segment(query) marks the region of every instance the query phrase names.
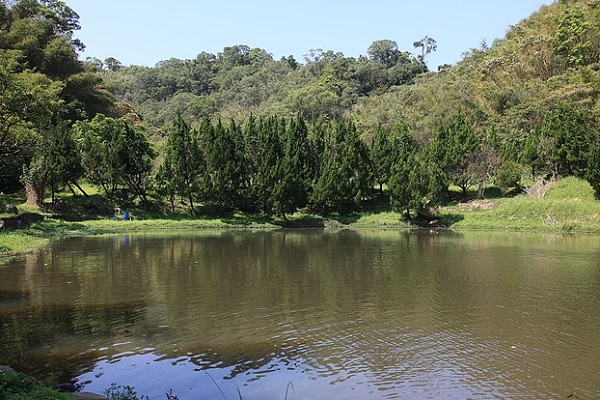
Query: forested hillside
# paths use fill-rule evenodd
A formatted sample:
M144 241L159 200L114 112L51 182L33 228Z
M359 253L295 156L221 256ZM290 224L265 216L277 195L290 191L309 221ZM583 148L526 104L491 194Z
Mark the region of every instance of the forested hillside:
M600 146L596 127L600 113L600 0L559 0L509 28L504 38L468 51L457 65L428 69L426 56L437 49L435 39L427 37L415 42L413 49L400 49L392 39L375 40L363 56L353 59L333 50L311 50L302 61L287 56L277 61L264 49L235 44L216 54L200 52L194 60L163 60L154 67L124 66L115 58L76 60L83 44L76 40L77 13L58 0L24 0L0 3L0 87L2 91L0 147L1 185L12 191L22 182L41 203L47 190L66 186L84 196L78 182L83 180L97 184L108 198L135 197L142 203L174 210L181 206L196 214L197 205L283 215L306 207L322 213L359 211L374 198L389 198L393 207L409 215L448 200L450 184L460 187L465 195L475 187L481 197L485 185L494 184L502 188L520 187L523 183L572 175L587 178L600 193Z
M250 115L263 116L277 115L288 118L299 115L309 122L320 118L337 119L350 116L353 107L361 97L385 93L390 87L413 84L417 76L427 72L426 55L435 49L435 40L427 37L415 43L415 48L420 49L418 56L399 49L393 40L376 40L367 51L368 55L354 59L332 50L311 50L300 62L289 56L276 61L267 50L241 45L227 47L217 54L202 52L193 60L172 59L159 62L153 68L138 66L123 67L114 57L103 61L92 58L85 60L88 65L96 67L117 97L132 104L150 127L158 128L171 123L178 114L193 124L205 117L240 120Z

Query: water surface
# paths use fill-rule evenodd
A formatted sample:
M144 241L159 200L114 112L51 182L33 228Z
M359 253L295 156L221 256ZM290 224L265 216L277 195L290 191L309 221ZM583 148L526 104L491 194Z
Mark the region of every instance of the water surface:
M283 399L288 388L288 399L488 398L565 398L573 392L582 399L600 398L600 238L503 233L409 234L394 232L366 232L280 231L276 232L204 232L178 235L77 238L56 241L40 253L11 261L0 269L0 362L51 381L64 381L76 376L86 390L101 392L112 383L135 386L137 392L161 400L170 388L181 400L222 398L221 389L228 398L261 399Z

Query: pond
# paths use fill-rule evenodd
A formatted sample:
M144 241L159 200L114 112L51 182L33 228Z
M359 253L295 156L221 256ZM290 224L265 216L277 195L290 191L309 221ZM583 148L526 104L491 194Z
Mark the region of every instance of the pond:
M285 399L295 399L492 398L565 398L574 392L580 399L597 399L600 394L600 237L478 232L461 233L420 233L280 230L273 232L199 232L191 234L141 235L63 239L55 241L39 253L11 260L0 267L0 362L55 383L77 378L87 391L101 392L112 384L129 385L152 400L163 399L170 388L181 399Z

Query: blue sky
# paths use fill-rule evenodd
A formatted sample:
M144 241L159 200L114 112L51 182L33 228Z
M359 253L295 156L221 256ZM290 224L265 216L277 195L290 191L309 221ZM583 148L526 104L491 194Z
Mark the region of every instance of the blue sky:
M542 4L552 4L554 0L430 0L426 1L378 0L306 0L298 1L278 0L211 0L171 0L159 2L144 0L64 0L79 14L82 28L77 34L87 47L81 58L92 56L101 59L115 57L126 65L132 64L153 66L159 61L174 57L190 60L203 50L215 54L227 46L239 44L263 48L277 59L292 54L299 62L312 49L333 50L354 57L367 54L367 49L374 40L389 39L396 41L401 50L414 52L413 42L427 35L437 40L438 50L426 60L431 70L444 63L453 64L460 60L462 53L480 45L484 39L490 44L497 38L502 38L508 28L538 10Z

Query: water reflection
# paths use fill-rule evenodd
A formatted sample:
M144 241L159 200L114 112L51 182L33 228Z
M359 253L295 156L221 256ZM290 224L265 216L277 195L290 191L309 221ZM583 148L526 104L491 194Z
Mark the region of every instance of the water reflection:
M239 386L245 399L283 398L288 382L293 382L297 398L464 398L565 397L575 391L581 398L597 396L600 380L600 338L594 332L600 322L600 271L598 238L478 233L448 234L381 232L281 232L265 233L208 232L191 235L110 237L60 240L41 253L11 262L0 270L0 362L54 381L77 376L92 390L101 391L113 382L135 386L139 392L160 399L170 387L184 399L199 391L221 397L212 379L233 399Z

